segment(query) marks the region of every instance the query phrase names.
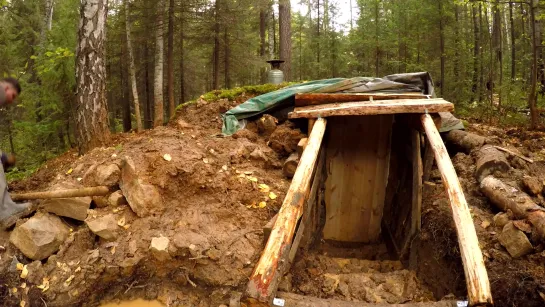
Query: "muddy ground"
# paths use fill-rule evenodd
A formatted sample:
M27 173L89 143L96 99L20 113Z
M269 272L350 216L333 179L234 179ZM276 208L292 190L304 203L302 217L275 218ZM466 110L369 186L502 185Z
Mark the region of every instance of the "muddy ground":
M127 205L99 207L93 205L91 214L99 216L113 213L117 221L124 220L117 239L109 242L97 237L81 222L66 218L62 219L71 229L70 237L61 247L59 252L43 261L32 261L20 253L9 241L9 231L0 234L0 300L4 306L97 306L101 302L136 298L157 299L167 306L213 306L228 305L234 291L242 291L263 248L262 228L278 211L290 183L282 173L282 163L305 133L289 122L280 122L274 133L252 122L242 131L231 137L221 137L221 114L249 97L241 97L234 101L208 102L201 100L180 110L168 126L140 133L114 135L110 147L97 148L81 158L73 150L49 162L28 179L10 184L13 191L29 191L44 190L59 183L79 185L86 170L95 164L118 163L127 156L134 160L140 178L158 188L163 199L162 213L140 218ZM458 154L454 161L471 208L482 249L484 253L496 306L544 306L545 254L541 245L536 245L536 252L514 261L496 239L501 230L490 223L497 212L480 193L472 171L474 163L471 157ZM454 227L445 192L436 171L424 188L423 219L419 269L416 274L407 271L394 278L415 279L414 288L407 300L422 301L447 297L464 298L465 284ZM469 128L475 132L496 137L501 144L507 143L537 161L543 159L545 134L515 129L502 129L476 125ZM313 288L311 268L335 267L319 254L325 246L317 239L317 246L307 253L301 253L295 261L291 291L323 297L327 289ZM169 249L170 259L160 262L148 250L153 237L168 236L173 247ZM520 162L512 176L533 175L545 181L545 161L529 165ZM341 254L337 257L376 258L385 261L393 260L384 246L358 255ZM29 275L22 280L14 262L14 257L29 268ZM354 270L364 270L369 264L364 261L353 265ZM344 298L358 296L349 289ZM385 262L385 266L399 266L397 262ZM336 251L326 247L329 253Z

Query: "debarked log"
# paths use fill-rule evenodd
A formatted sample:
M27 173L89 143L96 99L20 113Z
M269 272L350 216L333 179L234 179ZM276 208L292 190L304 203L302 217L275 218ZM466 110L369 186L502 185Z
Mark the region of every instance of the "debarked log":
M533 226L533 231L537 239L541 240L545 240L545 209L536 204L530 197L528 194L506 184L500 180L492 176L487 176L481 181L480 188L484 195L488 197L493 204L503 211L507 212L509 210L514 214L515 219L527 219Z

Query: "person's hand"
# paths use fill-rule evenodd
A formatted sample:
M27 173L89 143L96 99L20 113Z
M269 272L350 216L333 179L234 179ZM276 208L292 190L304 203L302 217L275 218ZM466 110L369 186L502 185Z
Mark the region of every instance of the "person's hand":
M0 157L4 169L6 169L15 165L16 161L15 155L11 154L2 153L1 158Z

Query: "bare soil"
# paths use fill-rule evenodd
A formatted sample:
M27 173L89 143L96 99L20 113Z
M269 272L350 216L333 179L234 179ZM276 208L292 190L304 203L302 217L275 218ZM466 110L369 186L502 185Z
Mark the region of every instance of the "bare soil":
M10 185L12 191L30 191L45 190L56 183L67 182L78 183L86 169L98 162L109 161L118 162L126 155L133 159L143 179L158 187L164 199L165 213L139 219L128 206L95 208L92 214L99 216L111 213L129 225L114 242L106 242L92 234L82 222L64 219L73 232L57 254L42 262L31 262L9 243L9 232L0 232L0 275L0 300L4 306L19 306L23 300L27 306L96 306L103 302L138 298L158 300L167 306L211 306L228 305L234 291L242 291L263 247L262 227L278 212L290 183L282 174L282 162L304 134L291 123L281 123L271 136L260 135L255 122L250 122L245 129L230 137L221 137L221 114L250 97L243 96L234 101L222 100L213 103L202 100L181 110L168 126L140 133L115 135L109 147L97 148L80 158L74 150L48 162L30 178ZM283 282L282 289L313 296L372 301L377 297L387 302L425 301L449 296L464 297L465 284L456 235L448 202L440 179L436 173L424 188L422 238L419 250L420 261L417 273L404 270L399 262L392 259L384 244L364 247L340 248L319 241L314 248L298 255L292 270L289 283ZM501 230L492 224L483 227L497 212L480 193L472 170L475 161L469 156L458 154L454 161L472 211L481 246L484 253L496 306L543 306L545 302L540 294L545 292L545 254L543 245L535 244L537 252L514 261L496 239ZM482 135L492 136L536 160L545 159L545 133L474 125L471 130ZM152 237L167 236L175 245L194 244L197 248L197 255L177 254L168 261L160 262L151 255L149 248ZM529 165L522 162L516 170L506 176L516 178L528 173L545 181L545 161ZM330 293L323 276L327 274L341 275L341 290ZM29 267L29 275L25 280L19 277L20 272L10 267L14 256ZM266 184L278 197L273 200L258 184ZM44 278L49 281L49 288L44 292L36 287L44 284ZM410 287L400 292L397 286L408 282ZM166 153L173 157L169 162L163 158ZM266 207L260 208L260 202L266 202Z

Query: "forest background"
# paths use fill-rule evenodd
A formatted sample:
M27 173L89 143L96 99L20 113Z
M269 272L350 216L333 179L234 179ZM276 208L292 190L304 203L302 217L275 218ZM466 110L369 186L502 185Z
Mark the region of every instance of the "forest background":
M539 1L397 0L197 0L109 0L108 4L105 47L106 84L109 126L112 133L138 130L140 122L145 130L163 124L174 114L176 108L205 94L205 98L216 98L220 89L229 89L266 83L267 60L277 58L288 60L283 67L287 81L295 82L336 77L377 76L406 72L429 71L434 78L438 95L456 104L458 113L465 118L490 121L496 124L540 126L540 111L545 99L545 58L543 47L545 5ZM20 80L24 90L15 106L0 111L0 148L16 154L20 161L9 177L16 178L27 175L47 160L76 145L76 47L78 43L78 26L81 17L79 0L0 0L0 76L14 76ZM246 89L236 89L220 92L226 97Z

